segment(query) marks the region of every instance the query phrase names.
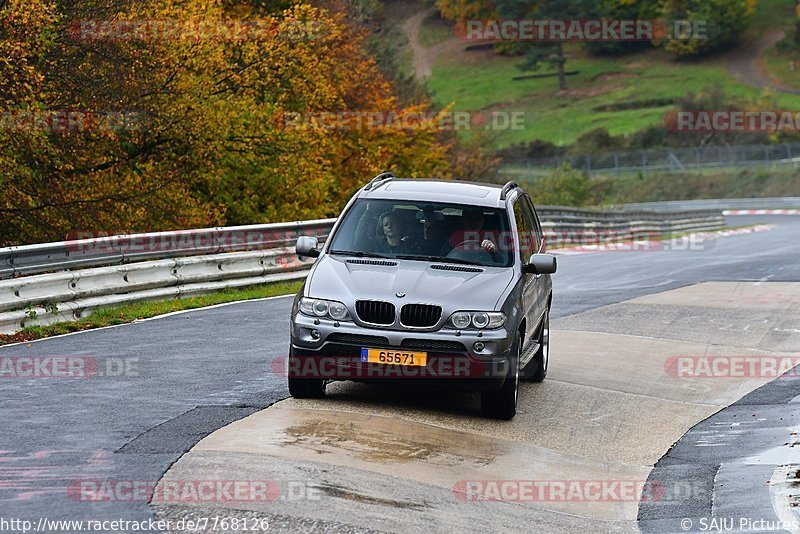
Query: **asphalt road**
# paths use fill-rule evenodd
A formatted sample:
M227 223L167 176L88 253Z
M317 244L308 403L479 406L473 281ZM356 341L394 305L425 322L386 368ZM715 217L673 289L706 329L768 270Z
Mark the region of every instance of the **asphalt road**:
M796 403L800 392L800 379L794 370L747 395L739 401L702 422L686 433L656 465L648 479L677 489L674 499L640 504L639 525L643 533L680 532L699 532L713 530L735 532L765 531L774 532L797 532L800 528L800 517L795 513L800 452L798 448L797 427L800 423L800 406Z
M40 519L146 519L154 516L146 501L88 503L75 500L66 489L80 481L100 479L151 481L154 485L168 467L205 435L288 396L284 379L271 371L271 361L286 354L290 298L280 298L225 306L0 349L0 357L41 356L93 357L101 373L87 378L9 379L0 380L0 415L4 424L0 440L0 518ZM800 281L800 217L736 217L730 224L739 225L767 222L777 225L771 231L729 237L693 245L690 250L612 252L562 256L555 278L554 319L635 297L706 281Z

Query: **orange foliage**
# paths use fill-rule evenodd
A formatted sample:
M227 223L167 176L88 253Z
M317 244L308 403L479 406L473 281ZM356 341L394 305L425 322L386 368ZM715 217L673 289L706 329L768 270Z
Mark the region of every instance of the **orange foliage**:
M449 145L433 126L413 130L373 129L290 128L283 121L287 113L346 112L413 112L417 109L402 109L364 47L365 34L339 14L300 3L276 16L257 13L244 2L153 0L119 3L119 9L107 9L105 0L86 0L55 5L47 0L12 0L0 13L0 114L37 110L135 114L134 128L114 129L90 127L55 130L0 127L0 244L56 240L75 230L137 231L265 222L337 215L347 197L374 173L387 168L409 176L447 175ZM69 31L89 14L100 20L199 21L222 24L234 14L259 22L264 31L250 39L76 39Z

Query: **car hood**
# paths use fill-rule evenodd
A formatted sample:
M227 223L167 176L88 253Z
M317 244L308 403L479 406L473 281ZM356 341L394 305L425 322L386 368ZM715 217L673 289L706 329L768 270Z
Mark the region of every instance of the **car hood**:
M399 306L408 303L440 304L447 312L459 310L493 310L499 298L513 279L513 268L479 267L482 272L468 272L434 269L432 265L461 266L450 264L432 264L427 262L404 260L389 260L394 266L360 264L355 262L374 261L326 255L319 258L306 284L306 296L343 301L350 308L356 300L380 300L392 302ZM406 295L402 298L397 296L398 292Z

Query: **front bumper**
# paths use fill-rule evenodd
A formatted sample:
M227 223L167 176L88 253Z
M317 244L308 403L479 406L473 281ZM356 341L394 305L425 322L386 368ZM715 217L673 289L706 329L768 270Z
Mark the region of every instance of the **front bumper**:
M513 334L504 329L488 330L482 332L447 330L432 331L394 330L364 327L350 322L342 322L313 318L299 313L291 320L291 334L292 342L288 372L291 378L320 378L328 380L348 380L370 382L414 384L435 382L437 386L444 386L474 391L490 391L500 389L508 375ZM423 366L408 366L362 362L362 348L391 349L395 351L427 353L427 364ZM482 351L475 350L476 341L485 344ZM311 334L318 331L318 338Z

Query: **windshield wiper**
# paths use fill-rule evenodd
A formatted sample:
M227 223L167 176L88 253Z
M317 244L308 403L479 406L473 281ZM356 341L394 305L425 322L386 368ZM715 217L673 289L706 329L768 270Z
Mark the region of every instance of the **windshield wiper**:
M370 258L391 259L387 256L375 253L360 251L333 250L332 250L328 254L341 255L347 255L355 257L366 257Z
M479 262L456 258L446 258L435 256L411 255L399 255L395 258L400 259L421 261L425 261L435 263L445 263L480 266L484 267L487 266Z

